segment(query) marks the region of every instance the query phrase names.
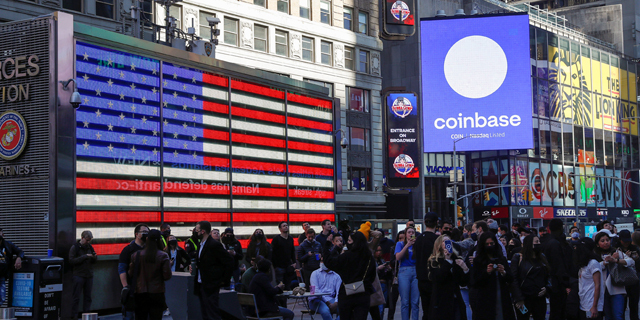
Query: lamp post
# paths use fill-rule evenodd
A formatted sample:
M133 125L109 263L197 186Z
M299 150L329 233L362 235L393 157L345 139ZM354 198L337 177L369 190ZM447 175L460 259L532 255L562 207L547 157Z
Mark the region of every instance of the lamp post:
M454 199L454 221L456 221L456 226L458 225L457 206L457 172L458 162L456 150L456 143L462 140L471 137L469 136L465 136L461 138L453 141L453 151L454 173L454 187L453 191Z

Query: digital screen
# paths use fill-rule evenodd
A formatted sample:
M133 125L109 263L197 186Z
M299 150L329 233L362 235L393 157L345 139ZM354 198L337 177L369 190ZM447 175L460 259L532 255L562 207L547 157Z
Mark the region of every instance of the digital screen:
M585 237L589 238L593 238L593 236L597 233L597 229L595 225L590 225L592 226L586 226L584 227L585 233Z
M252 235L256 223L272 223L263 227L266 235L280 233L275 226L281 221L334 219L334 162L333 101L321 99L214 73L78 42L76 46L76 83L83 102L76 112L77 161L76 206L77 237L85 228L93 231L94 247L99 254L117 254L131 238L135 223L146 222L154 229L163 221L174 224L172 234L183 239L191 235L190 229L200 220L229 225L233 220L236 237Z
M420 172L421 162L421 155L419 141L419 111L416 94L410 93L390 93L385 98L386 103L387 148L388 152L387 169L387 182L390 187L414 187L418 186L421 176Z
M469 137L456 143L456 151L467 151L533 148L531 74L529 56L529 24L527 15L509 15L505 16L421 20L421 59L422 97L429 97L422 100L423 138L424 152L451 152L454 147L454 141Z

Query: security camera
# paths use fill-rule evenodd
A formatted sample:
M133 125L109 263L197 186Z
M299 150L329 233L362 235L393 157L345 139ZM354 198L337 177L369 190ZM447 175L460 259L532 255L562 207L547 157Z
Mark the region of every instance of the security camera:
M216 17L208 17L206 18L210 27L213 27L219 23L220 23L220 19Z
M348 141L347 139L343 137L341 140L341 147L344 149L346 149L348 145Z
M76 109L80 106L81 102L81 97L78 91L74 91L71 96L70 99L70 103L74 109Z

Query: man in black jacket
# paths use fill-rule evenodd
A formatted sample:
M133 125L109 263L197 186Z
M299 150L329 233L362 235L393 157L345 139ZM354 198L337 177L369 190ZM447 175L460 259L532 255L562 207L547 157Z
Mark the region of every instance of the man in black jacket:
M240 273L239 263L244 257L241 244L235 237L234 232L232 228L226 228L224 233L221 238L221 241L224 247L234 259L233 269L232 273L236 288L240 283L241 271Z
M283 317L284 320L294 320L294 314L291 310L278 306L276 302L276 295L283 292L284 284L279 284L274 287L271 284L271 278L268 274L271 268L271 262L264 258L257 263L258 273L253 278L249 287L249 293L254 294L256 304L260 317L279 316Z
M551 270L550 274L551 282L551 289L549 294L550 308L550 320L565 319L566 305L567 296L570 291L570 272L572 269L572 250L566 240L563 230L563 223L561 219L555 218L549 222L549 233L544 235L541 240L542 250L550 265Z
M285 288L289 288L291 283L295 278L295 264L296 258L293 239L289 234L289 227L287 221L281 221L278 226L281 235L276 235L272 240L271 244L273 253L272 254L273 265L275 269L276 277L276 283L284 282Z
M69 261L73 268L73 280L74 284L73 289L73 299L71 315L73 319L77 319L78 310L81 292L84 291L83 300L83 313L89 312L92 300L91 294L93 282L93 265L97 260L97 255L90 242L93 237L91 231L86 230L81 233L81 239L71 246L69 253Z
M134 235L135 239L128 245L124 247L119 256L118 271L123 289L122 296L128 295L130 291L129 283L132 279L128 276L128 272L131 260L131 256L136 252L143 249L147 237L149 232L149 227L145 224L137 224L134 229ZM127 304L122 306L123 316L123 320L130 320L134 319L133 305L131 303L134 299L129 299Z
M433 251L434 243L438 237L435 233L438 223L439 217L437 213L433 212L427 212L424 217L425 230L422 234L418 236L413 247L415 260L416 260L416 271L423 312L423 320L427 320L432 289L431 283L428 278L428 260Z
M0 227L0 305L3 304L6 298L6 294L5 279L9 277L10 272L21 269L22 265L22 259L24 259L24 254L22 250L11 242L4 239L3 229ZM17 256L14 262L13 258L14 254Z
M211 224L207 221L201 221L196 224L195 231L198 236L201 240L197 256L197 269L194 288L195 294L199 296L203 320L216 320L221 319L219 308L219 289L230 279L232 274L233 258L224 248L222 244L210 237L211 229Z

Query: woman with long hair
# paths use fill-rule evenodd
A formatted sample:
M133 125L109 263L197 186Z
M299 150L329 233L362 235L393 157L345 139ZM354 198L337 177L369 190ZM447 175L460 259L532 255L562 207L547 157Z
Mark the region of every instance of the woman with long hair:
M410 320L408 319L419 320L419 309L420 297L419 292L415 258L413 250L413 246L416 240L416 230L411 227L405 228L405 241L396 243L395 256L399 262L398 281L399 283L398 288L400 293L401 303L401 310L402 320Z
M476 296L469 298L475 304L471 306L473 311L472 316L474 320L493 320L497 319L510 320L515 320L515 316L510 297L509 286L513 282L513 277L509 268L507 260L503 255L496 238L492 232L483 232L478 239L476 255L473 261L471 273L470 285L474 290L469 292Z
M466 306L463 300L460 289L461 286L466 286L469 279L469 269L462 259L458 258L458 252L453 247L453 241L446 235L440 235L434 243L434 250L428 261L429 275L429 279L432 283L432 292L429 310L424 312L429 312L429 319L456 320L467 320Z
M542 253L540 239L536 236L532 234L525 237L521 253L514 254L511 261L511 269L515 283L513 295L513 300L516 301L516 315L519 320L528 320L531 316L535 320L544 320L546 315L546 297L547 293L550 288L547 288L549 282L550 266L546 258Z
M257 256L261 256L271 261L272 257L272 251L271 246L265 237L264 232L262 229L259 228L254 231L250 238L246 253L246 258L247 264L250 264L252 260L256 258Z
M508 241L508 245L506 246L507 256L507 260L511 260L514 254L521 252L522 248L522 242L517 237L513 237Z
M577 276L579 280L578 287L579 301L579 319L602 319L604 307L604 279L601 264L602 258L594 252L595 245L593 240L589 238L583 238L574 242L573 258L573 262L578 271Z
M172 272L183 272L188 269L190 264L190 260L187 252L178 245L178 241L174 235L170 235L167 240L168 244L165 251L170 258Z
M626 290L624 286L613 285L611 278L611 271L614 266L626 268L635 264L634 260L622 252L614 248L611 244L611 239L608 233L601 230L594 236L595 248L594 252L602 258L602 262L600 262L603 272L605 286L604 303L604 312L606 320L620 320L624 319L625 309L625 300Z
M399 296L399 292L398 283L392 281L389 292L389 297L388 306L389 304L388 320L394 320L394 316L398 299L400 295ZM398 273L399 263L396 258L394 253L391 257L390 263L393 267L393 277L397 278ZM405 231L403 230L398 232L396 236L395 243L401 242L405 242Z
M366 320L369 311L370 301L370 296L374 291L373 284L376 274L376 268L372 253L368 246L367 238L360 232L356 231L349 236L346 244L347 250L343 251L336 247L331 250L332 244L328 240L325 244L324 251L324 262L325 266L337 273L341 277L343 284L340 288L338 298L338 305L339 315L341 320ZM347 295L345 285L354 283L362 281L364 286L364 292Z
M148 234L144 249L138 251L132 255L129 271L130 277L136 277L135 286L135 319L161 320L164 312L167 308L165 297L165 281L169 280L172 276L170 259L166 252L163 251L164 247L161 232L156 229L152 229Z

